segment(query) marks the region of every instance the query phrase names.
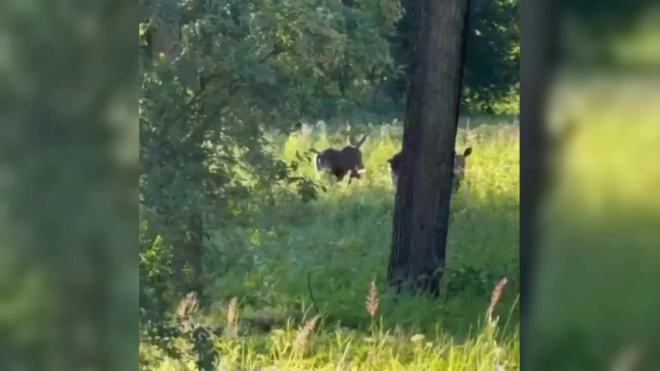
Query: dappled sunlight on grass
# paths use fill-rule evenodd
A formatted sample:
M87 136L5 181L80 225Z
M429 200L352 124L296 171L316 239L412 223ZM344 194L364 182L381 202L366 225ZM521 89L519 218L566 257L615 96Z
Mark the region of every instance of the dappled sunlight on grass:
M314 148L321 151L329 142L340 149L346 141L341 134L315 131L309 139L294 135L281 140L281 156L286 162L299 161L298 175L317 177L326 189L315 201L305 202L288 194L273 205L260 208L255 225L249 228L215 232L206 267L216 303L226 302L231 296L240 298L244 318L268 317L273 329L286 329L287 321L299 324L318 311L322 316L311 356L295 359L278 352L270 334L255 335L242 345L243 361L260 363L255 354L271 354L272 363L287 370L336 368L346 356L356 368L402 370L419 365L458 369L493 368L498 360L515 368L518 362L518 296L519 150L517 126L483 125L467 134L461 128L457 150L467 146L461 138L467 139L475 152L467 160L466 182L453 201L446 269L443 281L443 299L434 301L419 297L395 296L386 289L385 276L390 244L395 190L390 183L387 159L400 150L400 127L366 128L355 126L359 137L368 129L369 137L363 147L366 176L352 184L338 183L322 174L316 175L313 164L296 156ZM496 312L501 319L497 344L485 341L484 316L491 290L502 277L510 279ZM365 294L374 280L379 293L378 323L382 326L377 337L370 331L374 321L365 309Z

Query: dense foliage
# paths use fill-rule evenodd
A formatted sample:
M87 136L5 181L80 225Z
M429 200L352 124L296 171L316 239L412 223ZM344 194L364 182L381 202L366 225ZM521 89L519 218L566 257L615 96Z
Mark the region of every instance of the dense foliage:
M324 102L337 101L332 109L340 110L369 100L373 88L370 81L376 80L390 68L388 45L384 37L392 32L400 9L395 1L366 1L349 9L339 3L329 2L323 6L304 1L284 2L258 1L250 2L238 1L224 2L163 2L143 4L147 18L140 28L142 62L140 112L140 156L141 162L140 197L144 227L142 247L143 257L141 290L143 309L154 308L159 313L168 299L162 288L167 285L173 298L192 290L201 293L203 286L203 255L205 239L209 230L247 223L255 205L274 203L273 195L289 182L297 182L299 193L306 198L315 191L309 180L288 176L296 163L285 164L273 156L266 130L289 130L291 122L319 115L328 108ZM163 239L163 249L170 251L171 260L154 267L147 258L158 236Z
M464 89L464 109L474 112L505 113L516 113L519 90L520 49L520 32L518 22L519 0L498 0L494 1L474 0L470 15L470 30L467 41ZM401 0L405 11L398 23L396 37L392 39L392 49L397 65L401 66L402 71L388 87L392 98L399 103L403 103L414 64L414 47L419 27L419 15L417 9L419 0Z

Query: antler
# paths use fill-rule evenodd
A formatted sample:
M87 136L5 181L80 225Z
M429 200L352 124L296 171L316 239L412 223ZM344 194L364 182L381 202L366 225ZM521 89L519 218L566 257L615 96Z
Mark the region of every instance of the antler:
M355 134L352 129L351 125L350 125L347 120L346 124L347 142L347 143L354 146L357 141L356 142Z

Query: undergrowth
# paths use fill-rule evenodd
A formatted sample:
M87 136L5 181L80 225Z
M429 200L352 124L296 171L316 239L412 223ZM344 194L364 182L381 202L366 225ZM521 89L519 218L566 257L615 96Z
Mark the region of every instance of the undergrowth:
M144 333L140 348L141 368L147 370L199 369L204 352L209 353L211 369L236 370L512 370L519 369L518 305L519 143L517 124L482 119L472 121L468 132L464 121L457 139L458 150L471 144L475 151L467 160L466 183L452 201L451 223L442 297L438 300L393 294L386 289L385 276L390 246L394 193L390 182L386 159L401 149L401 128L399 124L378 126L353 124L357 133L370 135L362 148L367 172L362 180L353 184L337 183L314 171L313 163L305 155L312 149L344 146L345 140L341 133L314 124L312 134L283 136L274 133L277 155L289 163L297 162L297 175L315 178L322 186L310 197L301 197L295 186L282 185L281 197L273 204L256 205L251 225L215 231L208 249L205 268L212 306L197 311L194 296L184 299L175 318L176 326L185 326L188 336L173 340L179 350L176 356L161 349ZM201 343L207 344L206 352L199 349Z

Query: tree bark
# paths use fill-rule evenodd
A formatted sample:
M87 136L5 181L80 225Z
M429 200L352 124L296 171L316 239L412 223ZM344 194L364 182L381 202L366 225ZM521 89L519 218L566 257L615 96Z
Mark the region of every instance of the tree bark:
M194 212L189 218L186 231L185 236L175 247L174 266L174 272L180 295L184 296L190 292L196 292L198 299L201 303L205 301L204 295L203 274L203 218L201 212Z
M539 242L541 229L539 218L544 198L554 174L550 170L550 160L557 148L547 131L545 105L548 99L550 86L558 63L558 10L555 2L551 0L536 0L522 7L521 28L526 29L534 29L531 33L521 35L521 41L525 38L525 45L530 45L525 51L527 61L521 69L521 92L525 97L524 102L521 106L521 160L520 164L521 180L520 195L521 213L524 217L520 219L520 250L521 272L520 304L521 336L525 343L530 345L532 351L525 354L533 354L535 341L534 330L531 316L533 304L533 294L536 283L536 269L538 260ZM529 361L521 354L521 362L527 365Z
M388 282L399 290L405 285L407 289L429 293L435 296L439 295L439 283L444 265L452 184L454 152L462 87L465 46L468 26L469 0L422 0L420 11L420 33L416 46L416 64L407 100L402 153L403 166L398 182L395 206L391 252L388 269Z

